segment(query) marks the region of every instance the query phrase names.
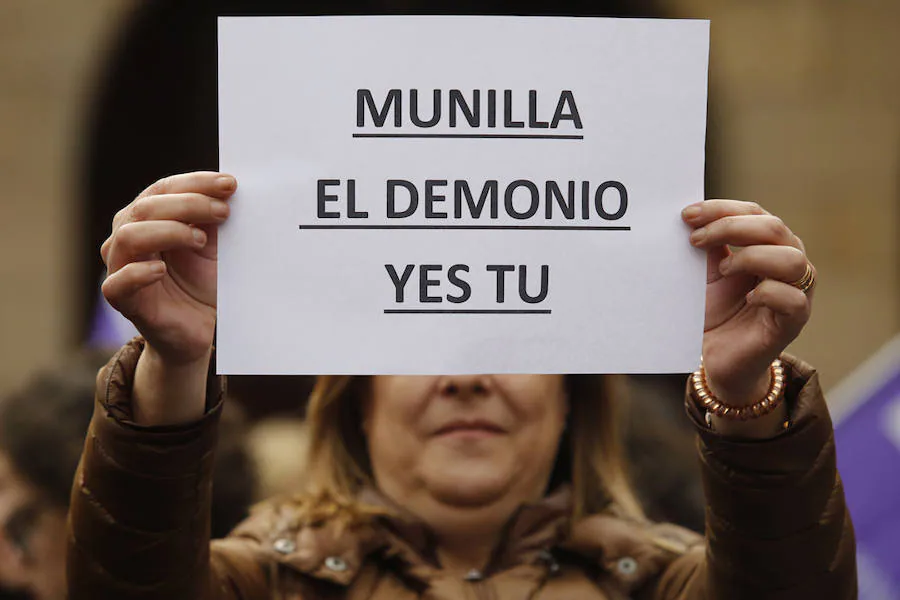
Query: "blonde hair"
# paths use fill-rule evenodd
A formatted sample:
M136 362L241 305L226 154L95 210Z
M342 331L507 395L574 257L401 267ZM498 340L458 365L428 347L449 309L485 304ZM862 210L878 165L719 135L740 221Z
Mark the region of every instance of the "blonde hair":
M628 479L619 436L620 422L616 399L622 396L623 380L615 376L573 375L566 378L570 406L568 423L560 441L557 459L549 484L550 488L563 483L570 483L573 494L572 519L603 511L613 505L622 516L643 520L643 512ZM315 500L307 506L311 517L322 512L322 503L348 508L355 506L355 498L362 488L374 485L365 437L362 430L362 401L366 393L367 378L350 376L321 376L314 387L307 410L309 429L308 463L306 467L307 497Z

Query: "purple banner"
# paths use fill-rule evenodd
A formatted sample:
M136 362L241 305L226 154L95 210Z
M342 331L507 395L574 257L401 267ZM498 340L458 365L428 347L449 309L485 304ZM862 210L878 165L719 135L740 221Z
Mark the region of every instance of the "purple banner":
M857 537L860 596L860 600L900 600L900 357L896 351L898 345L895 340L877 358L878 367L861 369L862 379L870 387L847 392L844 385L845 402L853 407L836 425L838 463Z

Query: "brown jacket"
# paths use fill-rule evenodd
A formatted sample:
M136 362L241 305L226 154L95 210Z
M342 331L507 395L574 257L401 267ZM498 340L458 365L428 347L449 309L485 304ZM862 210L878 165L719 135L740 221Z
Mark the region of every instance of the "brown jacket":
M221 396L212 394L208 413L200 422L182 427L145 429L130 422L130 387L142 344L136 340L125 347L98 376L97 407L74 486L70 513L69 600L471 600L782 600L843 600L857 598L853 533L836 469L832 427L815 373L805 364L789 359L788 397L792 416L792 427L772 440L750 442L725 439L704 428L699 412L690 401L687 409L699 432L699 449L708 504L706 539L673 525L638 522L618 516L614 508L574 523L567 522L569 491L561 488L536 505L523 507L509 522L504 539L485 571L454 578L440 569L428 531L398 510L395 517L377 517L351 527L339 526L351 508L335 507L336 518L311 526L296 517L304 497L266 503L227 539L209 542L210 475ZM374 493L359 498L364 505L386 504Z

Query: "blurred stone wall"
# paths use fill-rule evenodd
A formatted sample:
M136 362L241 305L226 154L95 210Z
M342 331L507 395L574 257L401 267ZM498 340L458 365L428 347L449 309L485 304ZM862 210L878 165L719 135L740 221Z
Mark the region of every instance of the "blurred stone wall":
M665 0L681 16L712 18L712 77L720 143L721 193L730 197L755 200L784 218L805 241L820 273L814 321L793 349L821 369L826 384L834 384L900 329L900 70L900 1L889 0ZM117 20L134 0L2 0L0 8L0 285L0 391L20 382L25 372L60 355L72 339L79 307L72 305L78 283L72 255L79 235L79 209L73 203L70 167L93 69Z
M1 0L0 5L0 393L21 382L26 372L56 359L73 340L78 307L72 304L78 300L76 272L80 209L74 205L70 165L93 69L128 0Z

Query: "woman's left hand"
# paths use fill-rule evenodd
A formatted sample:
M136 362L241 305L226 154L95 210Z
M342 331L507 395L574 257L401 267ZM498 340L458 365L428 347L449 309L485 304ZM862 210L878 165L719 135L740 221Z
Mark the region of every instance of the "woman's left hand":
M813 289L805 293L791 283L803 279L809 264L802 241L778 218L754 203L731 200L709 200L686 207L681 216L692 229L690 241L697 248L706 249L708 258L705 327L702 352L709 385L720 400L735 405L751 404L763 398L770 383L769 366L799 334L810 317ZM734 253L729 247L741 247Z

